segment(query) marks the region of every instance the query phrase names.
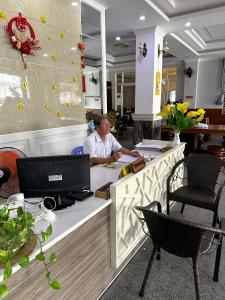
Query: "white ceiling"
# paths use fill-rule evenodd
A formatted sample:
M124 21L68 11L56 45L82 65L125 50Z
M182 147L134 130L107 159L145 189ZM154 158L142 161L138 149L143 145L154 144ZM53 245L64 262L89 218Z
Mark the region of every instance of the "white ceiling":
M107 8L106 15L107 53L116 56L121 56L129 54L134 54L136 49L134 30L145 28L157 25L163 28L167 34L165 38L168 42L171 53L181 59L186 59L205 55L216 56L225 56L225 0L96 0ZM146 15L146 21L139 21L139 15ZM192 24L190 28L185 27L185 23L189 21ZM120 36L122 41L118 42L115 41L115 36Z

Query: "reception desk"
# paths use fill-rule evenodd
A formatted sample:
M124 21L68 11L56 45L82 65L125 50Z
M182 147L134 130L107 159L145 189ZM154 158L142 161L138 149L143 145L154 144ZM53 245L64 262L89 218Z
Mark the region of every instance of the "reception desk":
M145 168L135 174L130 174L117 181L121 168L110 169L99 166L91 167L91 188L95 190L109 181L115 182L110 187L111 200L107 200L91 197L81 202L77 202L72 207L56 212L56 221L53 225L53 234L44 247L47 254L56 253L58 260L51 268L52 274L61 282L62 288L58 291L51 290L44 279L44 269L40 262L32 261L28 268L22 269L14 268L14 273L8 282L11 292L8 299L29 300L35 299L46 300L97 299L118 274L141 245L145 239L138 216L138 212L134 209L135 205L146 205L155 200L160 200L164 209L166 202L166 180L171 169L177 161L182 158L185 144L181 144L163 153L151 150L150 155L155 158L147 163ZM166 146L169 142L161 141L156 142ZM39 227L46 226L45 222L40 222ZM147 143L154 143L154 141L143 141ZM37 252L31 255L32 260Z

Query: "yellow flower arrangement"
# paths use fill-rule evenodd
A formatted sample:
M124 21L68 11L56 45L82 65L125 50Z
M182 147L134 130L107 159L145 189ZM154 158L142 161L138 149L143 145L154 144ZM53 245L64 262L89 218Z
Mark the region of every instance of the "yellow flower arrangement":
M174 129L175 132L179 132L182 130L181 129L194 127L196 125L203 120L205 112L205 110L203 109L199 109L196 111L188 111L188 107L190 104L189 102L185 102L183 103L169 104L165 106L163 110L157 115L159 115L168 120L168 126Z

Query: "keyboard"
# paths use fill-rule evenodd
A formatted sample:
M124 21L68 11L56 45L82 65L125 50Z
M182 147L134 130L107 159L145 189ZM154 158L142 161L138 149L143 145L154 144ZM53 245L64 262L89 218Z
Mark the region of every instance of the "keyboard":
M82 201L87 198L93 195L95 193L92 191L83 191L80 193L71 192L66 194L66 198L75 200Z

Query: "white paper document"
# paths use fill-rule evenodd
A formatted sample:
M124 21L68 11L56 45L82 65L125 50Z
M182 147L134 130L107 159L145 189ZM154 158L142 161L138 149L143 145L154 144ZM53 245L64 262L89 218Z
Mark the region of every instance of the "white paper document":
M151 143L153 144L144 144L141 142L135 145L136 148L145 149L154 149L159 150L165 147L165 145L159 144L153 143L155 144Z
M121 158L117 161L119 162L130 163L138 159L138 157L134 157L129 155L122 154Z

